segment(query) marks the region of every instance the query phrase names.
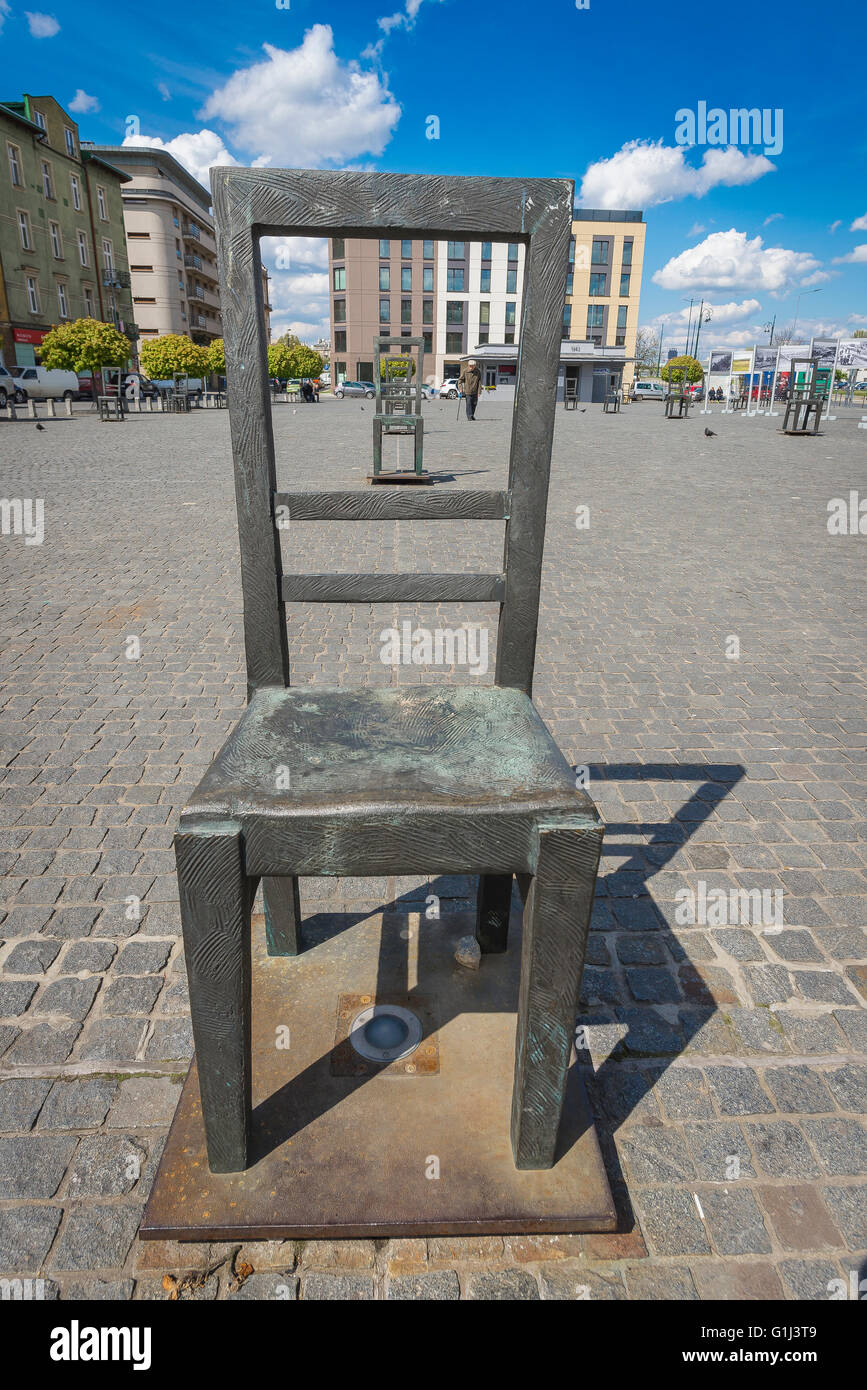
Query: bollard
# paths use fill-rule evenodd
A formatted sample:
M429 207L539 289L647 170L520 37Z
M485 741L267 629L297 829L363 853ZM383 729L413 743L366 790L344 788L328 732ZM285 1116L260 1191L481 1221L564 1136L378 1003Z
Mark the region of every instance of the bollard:
M35 403L33 399L28 398L27 403L27 413L29 418L34 419L36 418L35 411Z
M56 414L55 403L54 398L49 397L46 402L48 409L48 418L56 419Z
M64 400L65 412L68 417L72 418L72 400L68 398Z

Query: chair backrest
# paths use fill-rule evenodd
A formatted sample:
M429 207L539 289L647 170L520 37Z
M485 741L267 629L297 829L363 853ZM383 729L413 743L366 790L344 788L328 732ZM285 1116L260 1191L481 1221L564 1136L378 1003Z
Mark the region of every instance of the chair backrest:
M290 684L285 602L499 602L500 609L495 682L531 693L566 273L574 191L571 180L425 176L365 172L250 169L221 166L211 170L218 253L240 544L248 691ZM401 235L450 240L456 235L524 243L526 253L517 386L512 425L507 491L425 490L425 496L388 490L278 493L267 364L259 242L262 236L372 237ZM504 562L500 572L484 574L353 574L283 575L276 507L287 508L290 520L405 520L497 519L505 522Z

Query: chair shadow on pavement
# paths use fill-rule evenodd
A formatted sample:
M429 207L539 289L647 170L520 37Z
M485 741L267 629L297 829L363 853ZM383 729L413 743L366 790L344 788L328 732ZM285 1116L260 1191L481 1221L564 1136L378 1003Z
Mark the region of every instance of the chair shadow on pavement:
M683 848L745 773L739 764L669 763L591 765L590 792L598 779L619 783L656 780L700 783L683 805L667 820L608 821L604 859L623 859L619 867L598 879L576 1035L578 1045L585 1027L597 1062L595 1070L587 1046L576 1047L575 1080L580 1072L591 1096L591 1107L618 1213L618 1230L631 1230L634 1218L612 1135L717 1011L716 1003L685 949L648 893L647 883ZM394 999L396 980L403 981L407 1003L425 994L425 981L441 964L451 917L454 936L454 911L474 912L475 880L467 875L436 876L385 903L354 912L317 911L303 919L305 952L334 939L379 912L384 919L418 913L417 987L410 986L409 941L401 946L392 932L386 961L385 932L380 952L377 992ZM336 1103L327 1099L331 1056L328 1052L255 1108L258 1158ZM577 1138L565 1124L558 1148L563 1153ZM368 1083L369 1074L345 1080L349 1092ZM439 1013L435 1026L441 1031L457 1011ZM439 920L426 920L432 898L441 914ZM516 886L512 912L520 911ZM622 1061L640 1061L645 1066L623 1066ZM641 837L634 843L620 843L623 837ZM511 1004L517 1006L517 974ZM260 1149L263 1132L270 1134Z

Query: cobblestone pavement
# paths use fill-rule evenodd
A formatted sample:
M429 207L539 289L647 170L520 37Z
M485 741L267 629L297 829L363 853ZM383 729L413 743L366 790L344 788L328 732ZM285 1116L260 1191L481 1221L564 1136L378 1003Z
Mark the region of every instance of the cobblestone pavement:
M828 1299L867 1255L867 1012L867 749L864 694L865 537L828 535L828 500L867 490L867 438L844 409L819 439L786 439L771 420L718 415L667 422L647 403L606 418L598 406L557 416L536 687L537 703L566 755L589 770L590 788L608 824L584 986L582 1052L621 1216L620 1235L176 1246L138 1241L136 1228L192 1050L171 843L177 813L244 702L236 535L226 416L220 411L98 425L88 413L35 427L0 421L3 496L44 498L44 544L2 535L0 755L0 1277L43 1278L46 1298L381 1298ZM470 569L499 564L497 523L299 526L283 536L289 569ZM464 616L491 624L491 610L289 608L295 683L418 682L444 673L382 665L378 633L392 621L452 625ZM326 400L316 409L275 406L280 484L298 487L362 486L370 462L370 410ZM486 401L471 432L451 404L426 407L426 464L467 487L504 485L510 412ZM430 888L424 880L304 881L306 912L410 910ZM445 911L468 906L471 883L434 880ZM736 890L767 892L763 923ZM684 922L683 889L697 894L699 922Z

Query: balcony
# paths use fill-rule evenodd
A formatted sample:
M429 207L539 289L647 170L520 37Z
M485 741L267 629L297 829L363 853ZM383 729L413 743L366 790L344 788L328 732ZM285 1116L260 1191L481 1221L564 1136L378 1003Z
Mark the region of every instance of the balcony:
M190 323L193 328L202 329L207 329L207 320L204 314L192 313L190 316Z
M182 234L185 239L200 243L202 234L201 230L197 225L190 223L184 223Z
M185 267L201 271L203 267L203 263L200 256L190 253L185 253L183 258Z
M203 288L199 286L188 286L188 298L204 301L205 296Z
M102 283L104 287L115 289L126 289L130 288L130 276L129 272L112 267L103 268L102 275Z

